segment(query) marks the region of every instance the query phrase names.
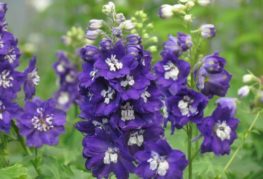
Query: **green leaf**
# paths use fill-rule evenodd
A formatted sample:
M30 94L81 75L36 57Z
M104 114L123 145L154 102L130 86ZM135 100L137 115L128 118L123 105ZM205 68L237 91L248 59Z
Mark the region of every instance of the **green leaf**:
M0 173L1 179L27 179L31 178L28 174L28 170L23 165L19 164L15 164L15 165L3 168L0 169Z

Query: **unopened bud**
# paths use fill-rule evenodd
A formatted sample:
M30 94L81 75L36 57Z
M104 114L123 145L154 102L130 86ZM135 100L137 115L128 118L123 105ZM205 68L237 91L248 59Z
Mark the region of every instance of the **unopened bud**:
M159 10L159 15L160 17L165 19L168 18L172 17L173 15L173 6L166 4L165 4L161 6Z
M184 13L184 12L186 8L186 6L182 4L176 4L172 6L173 8L172 7L173 11L173 12L178 13Z
M91 30L96 30L101 28L103 24L103 20L95 19L93 19L89 21L88 29L89 28Z
M116 14L116 22L120 24L121 23L125 21L126 19L123 13L120 13Z
M243 75L243 79L242 77L243 83L247 83L251 82L254 78L255 77L251 74L247 74Z
M96 38L100 35L101 31L102 30L88 30L86 33L86 38L90 40L96 40Z
M134 29L135 25L134 24L131 20L126 20L121 24L122 28L124 28L126 30L130 30Z
M109 4L104 5L102 9L102 12L106 14L107 15L109 15L115 11L115 4L114 3L110 1L110 2L107 3Z
M211 0L198 0L198 4L202 6L206 6L210 4L211 2Z
M192 22L192 15L190 14L188 14L184 16L184 20L187 22Z
M200 29L202 37L207 38L211 38L215 36L216 34L216 30L214 25L212 24L205 24L201 26Z
M242 99L242 97L246 97L249 93L250 91L250 87L246 85L246 86L241 87L238 91L238 97L239 95Z

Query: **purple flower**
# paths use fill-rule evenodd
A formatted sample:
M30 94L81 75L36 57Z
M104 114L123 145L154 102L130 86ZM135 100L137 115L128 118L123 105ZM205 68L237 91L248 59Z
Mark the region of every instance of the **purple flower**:
M59 90L54 93L53 99L54 99L56 103L56 107L64 111L67 111L73 103L74 102L75 102L78 96L78 89L74 86L61 86Z
M137 129L143 127L149 126L154 124L158 124L161 125L162 121L162 117L159 111L154 113L144 113L140 112L139 107L141 106L138 106L137 101L124 101L120 106L118 110L113 114L112 115L111 120L110 120L112 125L116 128L116 127L120 127L123 130Z
M91 170L94 176L98 178L108 178L110 173L114 173L118 179L128 179L129 173L133 171L134 167L132 158L127 151L127 150L120 141L114 134L109 131L107 132L103 131L94 136L86 136L83 141L83 148L84 146L83 153L84 157L87 158L86 164L86 168Z
M97 116L106 116L117 110L119 106L120 102L120 96L118 92L104 79L103 78L99 78L87 89L85 88L80 91L84 99L80 105L81 109L85 108L89 108L90 112L88 112L92 115Z
M19 91L24 79L24 75L22 73L15 71L13 67L9 64L5 62L0 65L0 94L4 96L6 95L15 97L15 94Z
M88 45L80 49L79 53L81 58L85 61L87 62L91 62L97 60L95 59L99 58L99 49L97 47L90 45ZM107 41L103 43L101 41L103 48L104 46L107 50L108 48L108 41Z
M39 99L34 99L31 101L27 101L25 105L24 111L17 120L18 125L20 134L26 137L27 141L27 145L31 147L40 147L45 144L50 145L56 145L58 142L59 135L64 132L64 127L66 120L66 116L64 112L58 109L54 108L54 101L52 100L43 101Z
M17 67L19 65L19 61L18 60L20 56L20 52L18 48L17 47L17 40L14 36L14 35L9 32L3 31L0 35L0 56L1 62L7 62L13 66L13 67Z
M25 98L27 99L31 99L35 94L35 86L39 84L40 78L38 75L36 64L36 59L34 56L30 62L29 61L29 66L27 68L24 72L25 78L24 86Z
M167 90L172 94L176 94L180 89L181 88L186 85L187 79L187 77L190 71L190 65L188 62L178 59L176 55L169 53L165 54L163 54L163 60L159 62L155 65L155 70L157 78L157 85L159 85L161 89Z
M80 87L84 88L88 88L98 77L98 70L95 69L93 65L94 65L94 64L90 62L85 62L87 63L83 63L82 68L82 72L80 72L78 79L79 77L79 83Z
M175 37L171 35L169 35L169 39L164 43L163 52L161 53L171 53L177 56L179 56L184 52L188 50L188 49L192 47L192 41L191 36L180 32L178 34L177 32L177 37Z
M188 163L185 156L181 151L172 149L169 145L165 140L159 140L156 142L150 142L145 144L145 149L144 151L140 151L135 154L135 158L136 158L139 164L137 168L136 167L135 172L139 177L144 178L149 178L162 179L166 178L171 179L181 179L183 176L183 171L186 167Z
M177 128L181 128L189 122L189 121L198 123L202 118L203 116L203 112L206 106L208 101L207 97L202 94L186 88L181 90L174 96L169 97L167 100L168 114L169 112L168 120L171 122L172 126L172 131L173 133L175 127Z
M124 77L124 76L129 74L131 70L135 69L139 63L134 59L133 55L126 54L125 49L125 47L121 41L118 41L115 45L113 49L107 51L103 51L101 52L101 56L97 59L96 60L94 66L98 71L98 75L103 76L105 79L110 80L115 78L119 78Z
M141 112L145 112L145 113L149 112L153 112L160 111L161 107L162 107L162 103L160 99L160 95L161 95L159 90L155 84L154 82L150 82L152 83L147 87L145 89L141 94L140 97L137 102L138 110Z
M227 108L231 111L231 115L233 118L236 113L237 103L237 99L235 98L223 97L218 99L217 98L216 104L220 106L222 108Z
M135 154L137 152L144 149L144 144L150 141L156 141L164 136L164 132L163 128L159 125L150 125L152 126L143 127L138 129L134 129L127 131L123 134L124 142L128 147L131 154Z
M204 138L201 148L201 153L208 152L213 152L217 155L220 155L229 154L231 145L236 138L236 130L239 122L233 115L233 110L230 109L228 105L221 105L224 103L219 103L217 109L213 112L212 116L204 118L202 123L200 123L199 128L200 131Z
M7 98L0 97L0 131L3 131L7 133L9 132L11 124L11 120L18 115L20 111L21 111L19 106L11 101L10 99L6 97Z
M226 63L224 58L220 57L218 53L214 53L214 54L206 56L200 63L198 67L195 68L194 74L197 87L201 92L209 97L211 97L214 95L221 96L225 96L230 84L231 76L224 68L225 64Z
M112 80L110 83L120 94L123 100L134 99L138 99L144 91L146 87L150 84L150 81L146 74L143 74L140 69L141 68L137 68L130 73L119 79Z
M7 29L7 24L5 20L5 16L7 9L7 4L5 3L0 3L0 31L6 31Z

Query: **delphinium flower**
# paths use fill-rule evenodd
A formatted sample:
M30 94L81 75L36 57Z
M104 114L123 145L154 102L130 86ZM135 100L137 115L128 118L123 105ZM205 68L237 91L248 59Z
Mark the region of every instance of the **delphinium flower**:
M20 111L19 106L15 102L17 95L21 88L21 86L24 81L24 74L16 70L17 66L18 68L19 62L20 52L17 46L17 40L13 34L7 31L7 24L5 20L5 16L7 9L7 5L4 3L0 3L0 117L0 130L8 133L11 126L11 120L13 120Z
M213 152L217 155L229 154L231 145L236 138L237 137L236 132L237 126L239 122L235 117L235 113L236 107L234 99L222 99L224 100L219 100L217 103L217 107L211 116L204 118L202 123L201 123L199 127L200 131L204 138L201 148L202 153L203 152Z
M56 105L61 109L65 110L65 111L69 109L69 108L73 103L77 101L78 95L78 73L77 69L65 53L61 51L57 53L57 57L58 59L54 64L53 66L57 75L59 78L59 89L55 92L53 97L56 101Z
M206 56L197 64L195 68L196 68L194 73L197 87L201 92L209 97L212 97L213 95L222 96L220 97L225 96L228 89L230 85L231 75L226 71L224 67L226 62L224 58L220 57L218 53L214 53L214 54Z
M50 145L57 145L59 137L64 131L64 125L66 121L66 117L65 112L54 107L55 105L54 100L52 99L45 101L43 101L35 97L32 101L26 101L25 107L23 112L17 117L17 124L21 135L25 136L27 141L27 145L31 147L40 147L45 144Z
M108 177L111 173L115 174L118 178L128 178L129 173L133 173L136 166L140 167L141 159L134 158L137 152L144 151L146 143L161 140L165 140L162 126L164 121L160 111L162 106L161 93L155 82L156 78L152 72L151 61L151 54L143 49L142 40L137 34L128 34L125 39L124 34L120 35L113 32L114 39L103 38L99 44L99 47L90 45L84 46L80 51L80 55L83 60L82 72L79 75L79 82L81 99L80 104L81 113L80 116L83 120L76 124L77 129L86 135L83 140L83 155L87 159L86 168L91 170L94 176L99 178ZM166 170L170 176L181 177L184 169L187 163L185 160L181 167L178 167L179 173L173 174L175 162L170 163L172 167ZM104 8L104 13L116 13L111 9L116 7L111 3L108 3ZM173 149L169 148L163 155L167 156L171 154ZM118 21L124 21L124 17L117 13ZM162 149L162 145L155 146L157 152ZM179 154L185 159L184 154ZM180 160L180 156L174 158ZM154 167L153 172L156 172Z
M155 142L149 142L145 144L145 148L144 150L137 153L136 153L135 157L139 162L139 166L135 169L135 173L142 178L152 178L161 179L165 178L170 179L181 179L183 174L182 172L187 165L187 161L184 154L180 151L172 149L168 143L164 140L161 139Z
M37 71L36 62L36 58L33 58L29 63L29 64L28 68L24 71L25 79L24 86L25 98L27 99L31 99L35 94L35 86L39 84L40 78Z

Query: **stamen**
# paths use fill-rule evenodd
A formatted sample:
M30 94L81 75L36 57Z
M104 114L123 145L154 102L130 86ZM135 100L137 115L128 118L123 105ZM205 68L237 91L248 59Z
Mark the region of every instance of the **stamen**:
M111 57L106 59L106 61L105 61L109 67L110 69L110 71L116 71L122 69L123 65L116 57L116 55L111 55Z
M14 79L10 74L10 71L6 70L2 71L2 72L0 76L0 87L7 88L12 87L13 85L12 83Z
M31 121L33 125L33 127L39 131L44 132L48 131L54 127L53 124L53 119L52 115L44 115L44 111L43 108L37 108L37 115L32 118Z
M114 148L109 147L105 153L103 161L104 161L104 165L105 164L117 163L118 161L118 148L114 147Z
M132 105L131 105L128 101L125 105L121 106L121 120L126 121L134 120L135 118L134 110Z

